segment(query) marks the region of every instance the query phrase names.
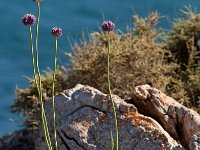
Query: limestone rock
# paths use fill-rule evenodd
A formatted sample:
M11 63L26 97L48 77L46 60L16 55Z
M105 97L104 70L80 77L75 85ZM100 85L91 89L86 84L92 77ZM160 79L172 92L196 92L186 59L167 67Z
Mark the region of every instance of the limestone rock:
M148 85L146 85L136 86L133 92L132 98L133 98L131 102L133 104L137 107L139 112L143 113L145 115L153 117L153 118L159 122L162 127L176 140L180 141L183 146L187 149L189 149L193 150L200 149L200 115L194 111L187 108L182 105L170 97L166 96L165 94L158 90Z
M56 125L57 123L57 137L59 146L59 150L109 150L111 145L111 131L114 138L115 138L115 127L114 123L112 107L111 103L108 99L108 95L104 94L97 90L88 86L78 85L74 88L66 91L55 97ZM119 130L119 149L122 150L171 150L171 149L178 150L183 150L182 146L175 141L162 127L158 122L151 118L138 113L137 109L134 105L126 103L126 102L115 95L112 95L117 108L117 114ZM52 101L48 101L45 105L46 114L47 118L49 124L50 134L53 135L53 131L52 124L53 120L52 113ZM40 132L39 136L35 142L36 144L36 149L41 150L45 150L45 145L42 128L40 126L39 132Z

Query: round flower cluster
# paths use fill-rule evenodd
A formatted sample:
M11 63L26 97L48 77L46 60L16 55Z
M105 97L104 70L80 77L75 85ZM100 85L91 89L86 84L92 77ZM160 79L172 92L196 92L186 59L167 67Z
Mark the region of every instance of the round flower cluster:
M22 23L26 26L30 26L35 24L36 22L36 17L34 15L30 14L28 14L24 15L24 17L22 19Z
M57 27L54 27L51 32L52 36L57 37L61 37L62 35L62 29Z
M114 30L115 26L115 24L113 22L109 21L104 21L102 25L102 30L105 32L109 32Z

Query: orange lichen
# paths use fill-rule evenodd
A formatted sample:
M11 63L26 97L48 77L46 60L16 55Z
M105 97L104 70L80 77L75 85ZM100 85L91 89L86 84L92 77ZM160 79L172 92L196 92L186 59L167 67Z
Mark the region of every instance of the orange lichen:
M152 130L152 125L156 124L155 123L153 120L138 113L131 112L127 112L123 114L128 118L129 119L130 119L132 125L138 127L142 127L146 129L146 131L148 131Z

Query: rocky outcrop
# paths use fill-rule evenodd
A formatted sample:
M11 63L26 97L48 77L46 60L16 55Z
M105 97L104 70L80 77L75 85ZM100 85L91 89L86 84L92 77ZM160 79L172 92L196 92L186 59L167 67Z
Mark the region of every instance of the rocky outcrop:
M61 94L55 98L56 124L57 122L57 134L59 146L59 150L65 150L69 149L74 150L106 150L110 149L111 145L111 131L113 136L115 136L115 129L111 102L108 99L108 95L104 94L97 90L89 86L77 85L75 88L65 91ZM150 118L138 113L137 109L134 105L126 103L126 102L115 95L112 96L114 100L117 108L117 114L119 130L119 149L128 150L132 149L137 150L144 150L179 149L183 149L182 146L177 143L154 119ZM53 136L52 119L52 104L50 100L45 106L46 113L50 128L50 132ZM43 140L43 134L41 128L39 138L37 139L36 144L37 149L45 148L45 144Z
M116 106L119 130L119 150L181 150L185 149L196 150L200 150L200 119L199 114L183 106L171 98L167 96L160 91L147 85L137 86L133 92L132 101L126 102L115 95L112 95ZM77 85L75 88L64 91L55 97L56 124L57 126L57 137L59 148L59 150L109 150L111 146L111 132L115 139L115 126L113 116L112 106L108 96L91 87L82 85ZM0 139L0 150L46 150L42 128L39 126L39 132L35 131L21 130L5 136ZM52 100L45 102L45 108L50 134L53 135Z
M10 133L6 135L1 138L0 139L0 150L33 150L35 149L34 140L32 139L35 139L36 131L33 131L25 129L24 130L16 131L12 133Z
M150 116L159 122L166 131L175 139L181 142L181 143L185 148L193 150L197 150L200 149L200 115L194 111L185 107L170 97L166 96L165 94L158 90L148 85L143 85L141 86L137 86L133 92L132 98L133 96L133 98L131 102L132 103L138 108L139 112L140 112L148 116Z

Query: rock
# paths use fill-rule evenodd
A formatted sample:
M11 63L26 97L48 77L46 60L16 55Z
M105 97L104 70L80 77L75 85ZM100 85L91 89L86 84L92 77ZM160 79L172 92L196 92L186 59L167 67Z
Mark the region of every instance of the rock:
M133 98L131 102L133 104L137 107L139 112L144 114L145 115L150 116L159 122L162 127L176 140L180 141L183 146L187 149L196 150L196 149L200 149L200 115L194 111L185 107L176 101L172 98L165 95L165 94L158 90L148 85L146 85L136 86L133 92L132 98Z
M74 88L66 91L55 97L56 124L57 128L57 135L59 150L106 150L110 149L111 145L111 131L114 138L115 136L115 124L114 124L112 107L111 103L108 99L108 95L104 94L97 90L88 86L78 85ZM112 95L117 108L117 114L119 130L119 149L122 150L162 150L162 149L166 150L170 149L179 150L183 150L182 146L175 141L162 127L158 122L151 118L138 113L137 109L134 105L126 103L126 102L115 95ZM45 105L45 109L49 127L50 135L53 135L53 124L52 105L52 101L48 101ZM42 128L40 126L39 130L39 134L37 140L35 140L36 149L45 150L45 145Z
M200 132L198 132L198 133L193 135L190 141L190 142L189 146L191 150L200 150L200 143L199 145L200 141Z
M24 130L16 131L12 133L10 133L6 135L1 138L0 139L0 150L33 150L35 149L34 142L34 136L36 131L33 131L25 129Z

